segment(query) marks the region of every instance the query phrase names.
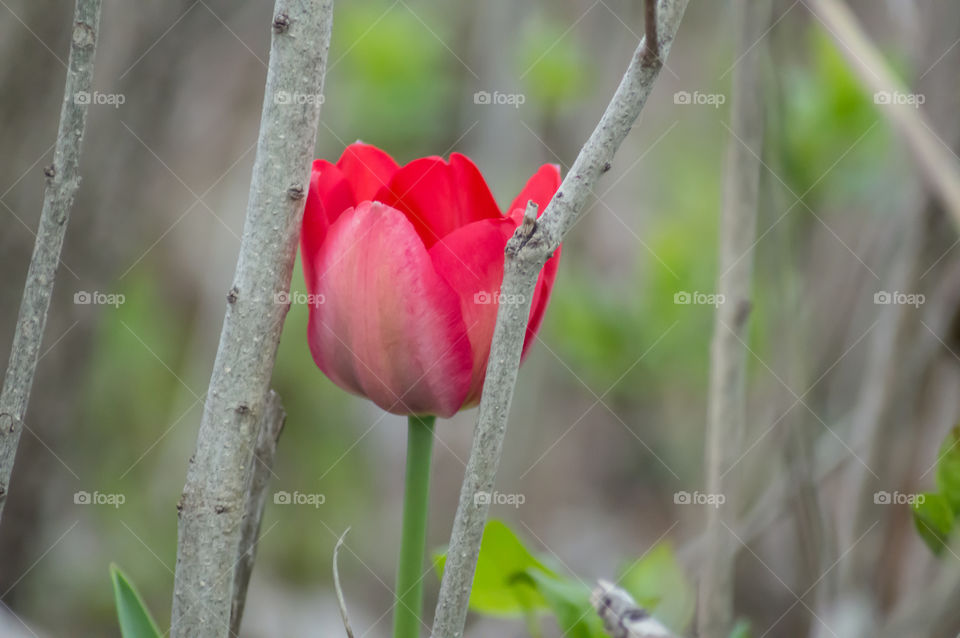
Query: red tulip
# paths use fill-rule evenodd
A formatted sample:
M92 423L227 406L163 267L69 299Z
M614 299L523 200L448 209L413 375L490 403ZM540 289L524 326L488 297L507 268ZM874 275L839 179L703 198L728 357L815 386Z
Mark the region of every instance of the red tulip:
M504 247L521 221L528 199L538 203L541 213L561 183L558 165L544 165L534 174L503 215L479 170L467 157L454 152L448 163L439 157L420 158L400 168L388 154L373 146L357 143L346 148L336 165L321 159L314 162L302 229L301 247L306 285L311 301L308 331L309 348L318 367L342 389L367 397L389 413L446 416L479 403L494 328L504 265ZM523 353L539 328L557 270L559 250L542 269L533 298Z

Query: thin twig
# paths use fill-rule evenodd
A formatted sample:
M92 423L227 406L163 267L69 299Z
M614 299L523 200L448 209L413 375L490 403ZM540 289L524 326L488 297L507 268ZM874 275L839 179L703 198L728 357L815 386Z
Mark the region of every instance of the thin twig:
M657 0L644 0L645 16L645 20L644 57L648 60L654 60L659 58L660 52L659 38L657 28Z
M332 565L335 590L337 598L339 610L346 634L348 638L354 638L353 630L350 622L345 600L339 577L338 562L339 549L344 544L345 538L350 529L349 526L339 538L335 546L333 554Z
M591 595L591 603L604 623L605 628L612 638L677 638L674 633L653 617L644 609L636 603L629 593L607 581L601 579Z
M479 491L492 491L503 444L533 292L540 270L584 208L600 175L608 170L616 152L643 108L668 54L689 0L660 0L656 21L661 56L651 62L644 57L645 43L641 41L612 99L547 208L532 229L520 228L507 245L501 299L517 299L518 303L501 303L498 311L477 423L453 528L432 631L433 638L460 638L463 634L469 596L488 508L487 500L474 498Z
M249 583L256 556L256 551L267 494L278 443L286 418L279 395L270 390L259 428L258 441L252 462L253 466L251 482L247 495L242 527L239 557L235 577L231 616L231 635L238 635L241 622Z
M716 310L711 348L706 455L707 492L725 496L724 508L709 508L707 529L710 548L704 561L699 590L698 628L702 638L726 638L733 624L733 568L739 542L725 527L722 518L726 514L735 521L740 508L739 473L734 468L741 457L746 424L746 389L745 385L747 325L751 310L751 294L761 166L757 154L763 145L764 115L760 68L763 46L757 43L768 25L771 7L771 0L735 0L732 15L740 57L733 71L731 130L726 159L726 178L721 216L717 292L722 302Z
M936 192L956 225L960 227L960 166L956 158L933 131L919 106L923 96L910 94L894 74L875 45L869 39L848 6L841 0L809 0L809 6L838 43L838 48L866 87L874 93L874 99L895 128L905 139L925 177Z
M47 179L40 222L25 284L8 365L0 398L0 517L9 489L9 483L28 405L54 283L70 212L80 181L79 161L89 102L93 81L96 46L99 36L101 0L76 0L68 65L53 164L44 170Z
M259 136L245 224L233 287L227 295L227 309L194 455L189 467L182 498L171 632L172 638L221 637L228 636L247 500L253 472L252 459L268 401L269 384L288 303L281 303L289 289L316 137L332 21L332 0L277 0L273 21L273 33Z

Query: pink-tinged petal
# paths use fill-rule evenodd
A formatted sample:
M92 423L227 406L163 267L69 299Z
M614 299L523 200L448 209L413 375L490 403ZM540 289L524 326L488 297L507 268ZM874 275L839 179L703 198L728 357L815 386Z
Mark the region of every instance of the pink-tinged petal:
M525 210L529 199L538 204L538 216L544 212L549 202L561 184L560 167L556 164L544 164L538 170L528 181L524 187L506 211L507 215L511 215L517 209Z
M374 199L381 188L388 186L393 176L400 167L389 154L374 146L357 142L346 147L337 164L350 183L357 203Z
M479 169L466 157L458 153L453 153L448 164L438 157L429 157L416 160L400 168L394 175L388 187L380 190L376 199L405 213L428 248L453 231L470 223L484 219L501 217L500 211Z
M432 414L447 418L459 410L470 388L472 365L471 349L457 294L437 272L413 226L401 212L378 203L363 202L333 223L315 263L317 304L310 307L308 339L314 360L323 372L344 389L368 397L385 410L400 414Z
M521 358L521 363L525 358L527 353L534 340L542 322L556 276L558 268L561 250L559 246L554 254L546 263L540 272L534 293Z
M485 373L498 307L499 293L504 271L504 251L506 243L517 225L508 218L483 220L469 224L451 233L432 246L429 251L437 272L444 277L459 296L461 310L473 352L472 382L464 407L469 407L479 400Z
M306 201L301 234L301 248L307 288L312 293L314 278L313 263L324 241L327 230L332 222L342 213L355 205L352 191L348 182L338 168L325 160L315 160L312 166L311 179Z

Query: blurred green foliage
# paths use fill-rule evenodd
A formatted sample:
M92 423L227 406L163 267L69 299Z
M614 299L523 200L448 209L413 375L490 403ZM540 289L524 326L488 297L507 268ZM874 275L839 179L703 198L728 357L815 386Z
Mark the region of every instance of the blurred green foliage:
M955 538L955 529L960 518L960 426L955 426L945 438L938 453L935 472L937 491L923 493L917 497L913 504L913 518L917 532L934 554L939 555Z
M329 146L339 148L358 139L377 144L395 154L399 161L422 155L438 154L447 147L448 126L456 126L455 91L459 70L451 65L458 64L444 44L450 37L429 5L415 4L411 11L396 3L380 2L345 3L337 8L335 32L331 45L329 83L335 91L337 104L350 106L345 109L333 109L334 117L343 119L330 126L338 133ZM330 132L321 130L321 138Z
M575 99L583 94L588 84L583 47L578 42L576 33L571 32L567 24L554 18L538 14L528 20L518 45L516 74L522 79L525 93L542 108L549 111L564 107L570 107Z
M891 133L872 96L865 91L829 35L819 27L814 26L807 31L809 61L802 65L789 65L780 71L782 87L781 103L783 120L779 130L781 136L785 178L790 189L798 196L806 194L814 200L829 194L833 202L860 200L876 186L878 177L887 163L887 153L892 141Z
M536 613L549 609L563 635L572 638L607 638L601 620L590 601L591 587L577 574L563 575L547 565L554 562L549 556L538 557L529 550L506 523L492 518L485 528L469 603L470 609L478 613L495 616L526 616L531 636L541 635ZM682 635L692 619L695 600L693 588L679 564L670 545L663 543L655 546L625 569L617 583L642 607L663 624ZM434 561L438 574L442 577L445 555L437 554Z

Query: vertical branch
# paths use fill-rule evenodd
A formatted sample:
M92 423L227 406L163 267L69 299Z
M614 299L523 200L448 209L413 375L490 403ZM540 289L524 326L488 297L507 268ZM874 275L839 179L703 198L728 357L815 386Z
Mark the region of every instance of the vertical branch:
M227 309L199 431L196 452L190 464L180 506L179 537L171 629L172 638L228 636L245 512L253 471L252 459L268 403L268 389L287 306L276 300L289 289L315 143L332 20L332 0L277 1L273 21L273 33L259 136L245 224L233 287L227 295Z
M744 56L734 68L731 102L731 132L727 150L724 195L719 228L720 238L717 291L724 301L716 310L711 348L706 455L707 491L726 496L724 509L730 511L735 522L738 511L738 487L732 467L740 456L745 429L746 411L745 373L747 328L751 307L751 293L761 164L757 157L763 142L764 116L759 67L762 45L756 44L768 22L770 1L735 0L733 16L738 50ZM733 620L733 570L738 540L722 526L721 508L710 508L708 517L708 549L700 582L698 624L702 638L726 638Z
M488 508L486 500L474 498L479 491L492 491L506 431L507 419L516 381L532 296L540 270L582 211L600 175L610 168L614 155L644 107L678 30L688 0L659 0L656 22L656 45L649 48L661 52L657 57L647 55L646 43L641 41L616 91L596 127L582 148L569 172L539 220L528 205L524 223L507 245L501 299L520 299L520 303L503 303L499 305L479 413L452 532L432 632L433 638L460 638L463 634L469 597Z
M286 420L286 415L279 397L275 392L270 391L259 429L258 439L252 463L251 483L247 495L243 519L238 561L234 585L231 616L231 635L238 635L246 599L246 595L256 556L256 549L269 483L279 438Z
M79 162L89 100L77 99L92 91L95 56L101 10L101 0L76 0L69 58L53 165L44 170L47 179L38 231L24 289L9 360L0 397L0 517L4 506L36 368L55 278L70 213L80 181Z
M839 51L843 54L863 85L873 92L877 103L886 101L881 111L889 117L892 125L904 138L923 174L956 225L960 226L960 168L955 157L936 135L920 109L898 98L907 94L878 49L868 37L852 12L843 0L811 0L809 7L826 26L828 31L837 42Z

